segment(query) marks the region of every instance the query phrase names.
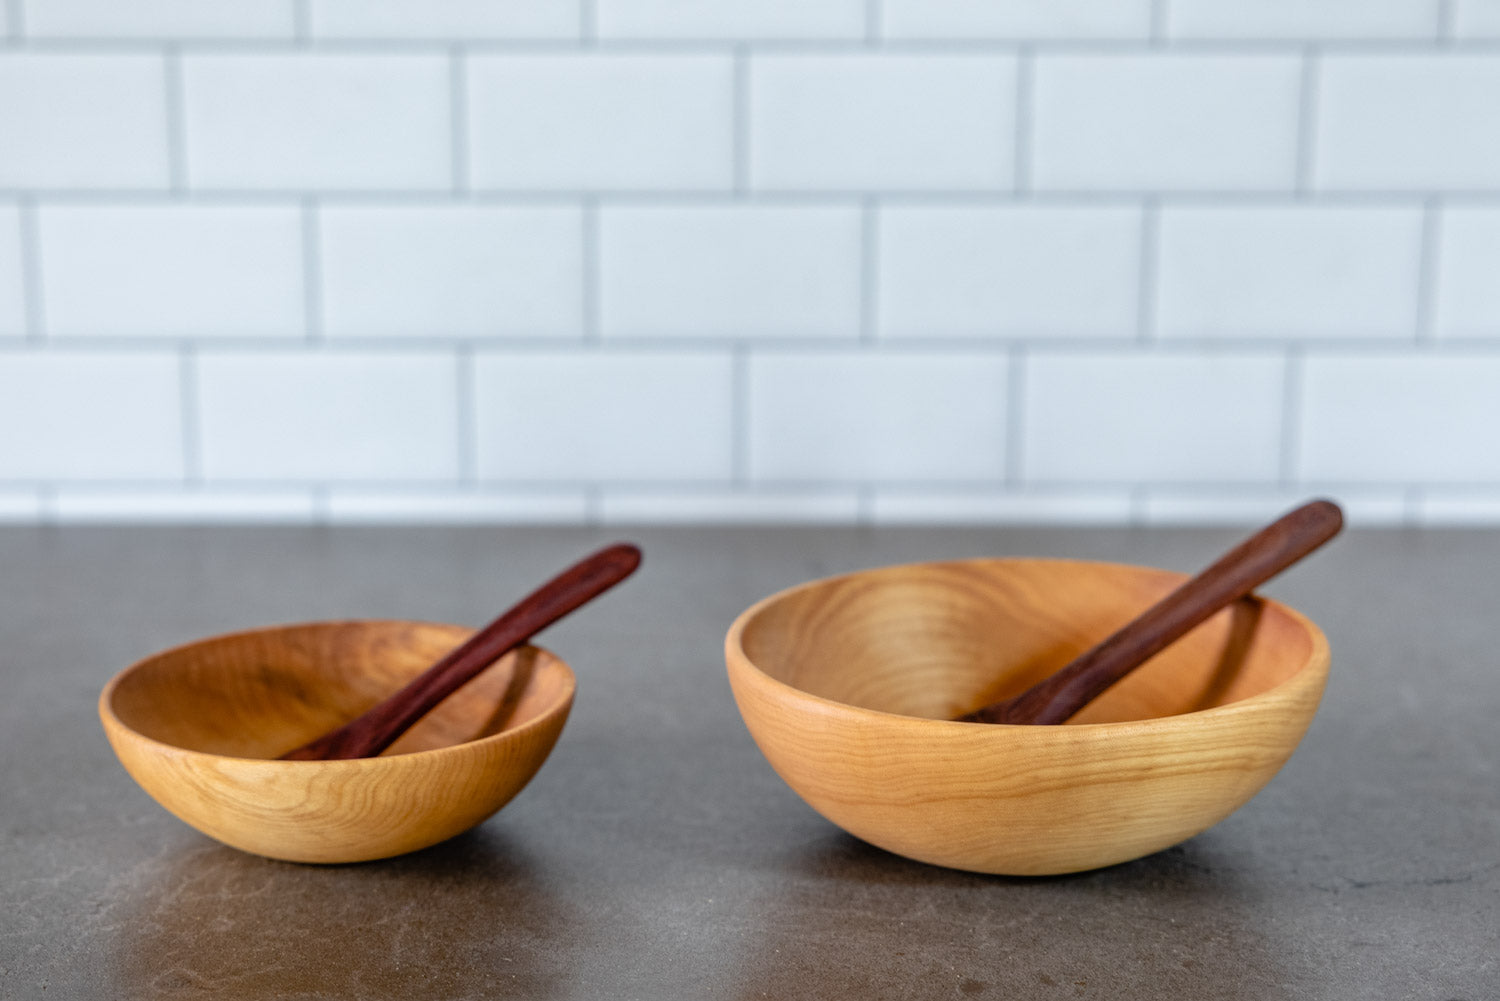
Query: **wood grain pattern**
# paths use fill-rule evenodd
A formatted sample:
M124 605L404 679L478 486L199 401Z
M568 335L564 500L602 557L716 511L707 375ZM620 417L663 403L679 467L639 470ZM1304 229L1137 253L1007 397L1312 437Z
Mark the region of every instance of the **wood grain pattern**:
M550 753L570 711L576 683L568 665L543 649L523 646L465 685L420 721L379 757L336 761L278 761L276 755L370 708L472 634L464 627L399 621L351 621L280 627L211 638L159 653L121 672L101 693L99 710L106 734L128 773L166 809L212 838L256 854L299 862L348 862L387 857L435 844L484 821L524 787Z
M1055 673L1020 694L980 708L957 718L968 722L1052 725L1065 722L1100 694L1211 615L1237 601L1332 539L1343 528L1342 510L1331 501L1320 499L1298 506L1250 536L1200 572Z
M330 731L282 755L287 760L350 759L377 756L431 710L506 653L630 576L641 564L642 552L633 544L617 543L595 552L552 578L377 704Z
M920 861L983 872L1034 875L1079 871L1128 860L1169 846L1207 828L1248 800L1290 756L1316 709L1327 675L1329 652L1321 632L1300 614L1274 602L1251 597L1209 619L1113 687L1063 726L975 725L952 720L971 705L1008 698L1046 677L1183 582L1184 576L1140 567L1048 560L976 560L886 568L803 585L758 603L736 620L725 640L729 676L742 716L760 748L783 779L823 816L864 840Z

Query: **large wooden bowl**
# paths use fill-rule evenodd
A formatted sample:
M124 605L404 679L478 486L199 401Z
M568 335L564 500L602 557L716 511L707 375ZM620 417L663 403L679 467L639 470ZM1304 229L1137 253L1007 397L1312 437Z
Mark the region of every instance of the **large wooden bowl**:
M210 638L156 654L124 670L104 687L98 707L108 739L129 774L167 810L205 834L247 852L298 862L341 863L389 857L435 844L481 823L516 795L540 768L561 732L573 699L576 681L568 665L543 649L528 646L505 657L442 703L378 758L332 761L280 761L276 757L366 710L472 634L463 627L398 621L349 621L277 627Z
M1320 629L1294 610L1262 598L1248 598L1205 623L1101 696L1065 726L1025 726L953 722L952 717L1025 689L1103 638L1183 581L1179 574L1132 566L1036 559L992 559L883 568L804 584L756 603L736 620L725 639L729 678L742 716L759 747L782 778L816 810L853 835L900 855L935 864L986 873L1041 875L1085 870L1133 859L1173 845L1213 825L1250 799L1288 759L1315 713L1327 675L1330 651Z

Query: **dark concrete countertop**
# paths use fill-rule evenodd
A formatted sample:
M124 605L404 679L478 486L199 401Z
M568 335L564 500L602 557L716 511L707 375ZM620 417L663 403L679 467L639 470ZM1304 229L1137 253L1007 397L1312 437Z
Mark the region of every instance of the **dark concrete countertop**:
M677 529L673 530L200 528L0 529L0 997L22 999L359 999L1144 998L1494 999L1500 996L1500 533L1355 531L1266 589L1322 624L1334 648L1333 676L1317 720L1290 764L1254 801L1210 831L1155 856L1094 873L1045 880L987 877L923 866L861 844L812 813L769 769L740 723L722 671L721 636L736 612L764 594L807 578L879 564L980 555L1061 555L1195 569L1243 533L1232 531ZM300 866L251 857L206 839L167 814L134 785L114 759L94 714L98 690L113 673L149 652L199 636L270 623L344 617L403 617L478 624L575 557L618 535L641 541L647 562L634 580L544 636L581 679L576 710L548 764L518 799L473 832L413 856L349 867Z

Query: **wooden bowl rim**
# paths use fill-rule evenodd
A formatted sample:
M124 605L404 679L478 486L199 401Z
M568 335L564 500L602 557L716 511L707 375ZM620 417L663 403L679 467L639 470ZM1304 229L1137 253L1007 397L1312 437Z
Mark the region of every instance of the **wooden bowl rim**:
M1149 729L1190 727L1201 721L1242 715L1283 699L1291 687L1312 681L1322 687L1331 659L1327 637L1314 622L1290 606L1258 594L1254 597L1284 614L1305 631L1313 645L1305 663L1284 680L1255 695L1218 706L1171 715L1129 720L1042 726L1023 724L981 724L888 712L841 702L811 693L771 676L759 667L743 648L743 631L765 609L796 594L854 578L873 575L890 576L927 568L1002 564L1098 567L1159 574L1180 583L1190 578L1188 574L1147 565L1048 557L980 557L960 560L921 561L873 567L806 581L770 594L745 609L732 623L725 638L725 656L732 674L737 665L750 670L758 683L789 693L812 708L871 723L907 726L939 725L951 733L976 733L980 725L997 734L1013 734L1023 731L1055 735L1059 740L1085 732L1103 737L1120 736Z
M115 713L111 703L116 687L128 676L150 662L187 651L204 644L278 632L346 626L429 626L475 632L473 627L427 620L377 619L348 618L343 619L303 621L261 626L201 637L158 650L134 662L111 677L101 691L98 703L99 714L106 726L112 726L136 740L168 754L193 757L205 760L262 763L275 767L367 768L390 767L392 762L428 759L432 756L468 753L488 745L509 742L532 730L549 725L558 714L569 710L576 693L576 676L568 663L549 649L533 643L526 644L544 653L561 669L564 683L557 699L530 720L475 740L393 755L354 759L320 760L287 760L218 754L179 746L155 739L129 726Z

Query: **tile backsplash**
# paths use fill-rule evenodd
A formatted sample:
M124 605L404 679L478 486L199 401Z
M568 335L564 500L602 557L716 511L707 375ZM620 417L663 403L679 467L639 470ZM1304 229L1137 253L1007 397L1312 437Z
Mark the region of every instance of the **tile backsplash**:
M1314 492L1337 495L1363 524L1500 523L1500 3L1495 0L606 0L9 0L0 7L0 520L652 521L1197 523L1254 521Z

